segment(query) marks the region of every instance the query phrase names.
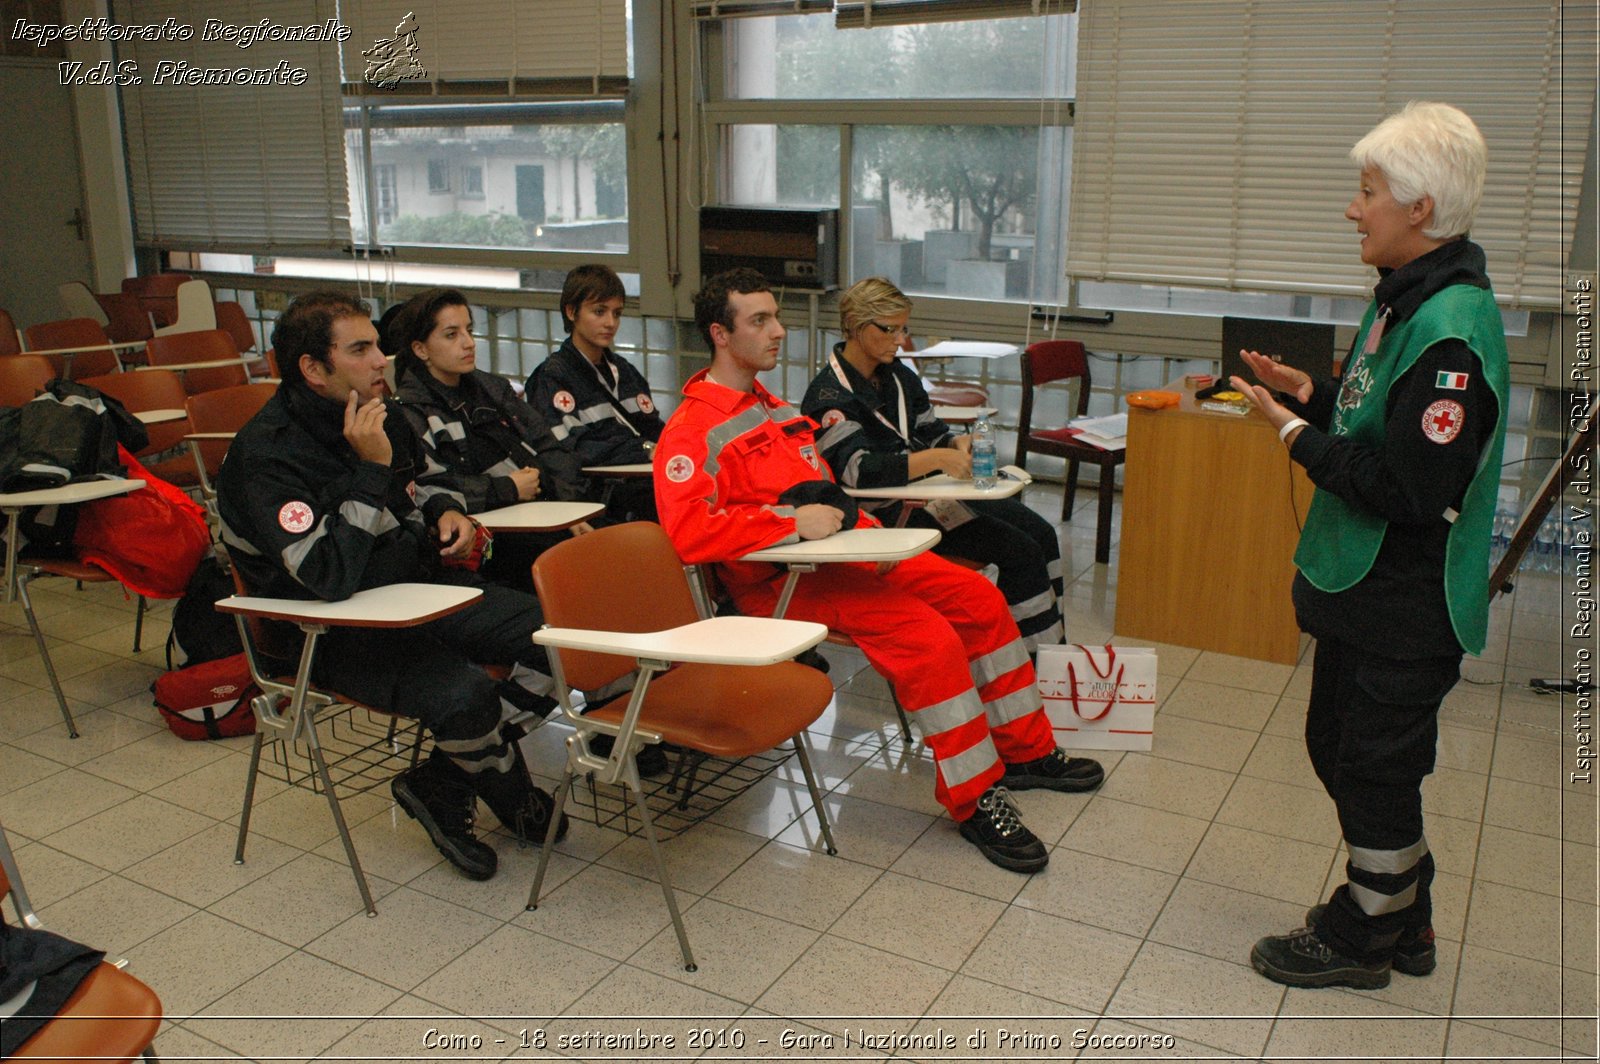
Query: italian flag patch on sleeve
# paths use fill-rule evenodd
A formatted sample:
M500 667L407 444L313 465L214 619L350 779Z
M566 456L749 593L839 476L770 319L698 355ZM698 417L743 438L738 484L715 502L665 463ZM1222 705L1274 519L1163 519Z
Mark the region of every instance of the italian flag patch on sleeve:
M1438 371L1436 378L1436 387L1440 389L1457 390L1466 390L1470 376L1465 373L1445 371Z

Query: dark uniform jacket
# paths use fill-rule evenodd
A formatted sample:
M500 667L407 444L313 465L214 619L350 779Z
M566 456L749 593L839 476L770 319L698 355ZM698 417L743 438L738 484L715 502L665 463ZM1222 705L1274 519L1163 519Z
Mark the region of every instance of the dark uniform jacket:
M561 347L534 371L527 383L526 400L548 422L557 438L569 442L575 449L583 466L650 462L651 456L642 444L658 440L665 424L656 408L648 383L634 366L606 350L602 362L614 390L601 380L601 369L591 365L568 337Z
M897 359L868 380L842 357L843 344L837 344L830 359L810 385L802 402L802 411L820 425L819 442L823 456L845 486L863 488L905 485L908 477L907 455L912 451L951 446L953 431L935 415L923 382L910 367ZM900 394L905 400L907 439L899 431Z
M478 513L520 501L510 474L528 466L540 470L540 498L567 501L583 498L588 488L572 446L557 439L544 419L528 404L515 395L510 383L495 375L476 370L463 376L458 386L451 389L425 371L408 373L400 382L398 392L404 414L422 444L426 463L417 483L460 495L467 513Z
M270 597L341 600L361 590L407 581L424 581L438 571L438 551L429 531L447 509L462 509L458 500L416 482L423 467L422 447L396 404L391 403L384 426L393 450L389 467L359 459L343 435L343 404L324 399L300 384L286 382L234 439L219 473L218 498L223 540L254 593Z
M1462 341L1449 339L1430 346L1388 392L1384 446L1377 449L1326 433L1342 383L1339 378L1316 382L1311 401L1303 406L1291 399L1285 404L1312 423L1293 441L1292 458L1303 465L1314 484L1369 509L1390 523L1369 573L1356 585L1336 594L1319 590L1297 573L1292 592L1300 628L1314 636L1326 635L1390 658L1410 659L1460 654L1445 598L1445 550L1450 527L1444 511L1458 506L1497 422L1498 404L1474 353ZM1373 294L1379 306L1390 308L1390 330L1408 318L1431 296L1455 283L1489 288L1482 249L1466 239L1450 242L1383 276ZM1424 433L1424 412L1443 396L1461 404L1466 414L1460 431L1446 443L1435 442ZM1440 391L1441 374L1467 374L1467 388Z

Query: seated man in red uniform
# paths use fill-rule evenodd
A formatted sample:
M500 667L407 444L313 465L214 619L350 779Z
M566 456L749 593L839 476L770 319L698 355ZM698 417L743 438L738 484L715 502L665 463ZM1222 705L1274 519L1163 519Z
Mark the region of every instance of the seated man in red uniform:
M1047 848L1022 823L1006 789L1090 790L1104 779L1098 762L1068 757L1056 747L1038 695L1032 666L1002 594L982 576L928 553L891 565L833 564L800 578L786 616L823 623L852 637L918 720L936 759L936 796L960 825L961 834L1001 868L1032 873L1048 864ZM814 502L790 507L779 500L796 485L834 480L817 449L812 421L756 382L757 373L774 368L785 332L770 288L756 271L739 268L713 277L695 297L696 323L713 352L711 366L692 377L654 452L654 478L660 519L686 563L713 563L739 610L749 615L771 615L785 574L778 566L736 561L756 549L828 536L839 530L845 514L835 506ZM879 524L863 511L856 526Z

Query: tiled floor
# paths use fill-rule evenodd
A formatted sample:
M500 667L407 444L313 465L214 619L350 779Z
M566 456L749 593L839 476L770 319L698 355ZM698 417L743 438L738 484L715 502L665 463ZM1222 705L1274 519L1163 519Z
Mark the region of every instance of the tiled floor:
M381 789L345 804L380 910L365 917L321 796L264 781L245 866L230 861L249 740L184 744L159 724L145 689L159 668L160 649L130 655L133 610L116 589L40 581L36 600L83 737L67 740L17 605L0 611L0 818L48 927L125 955L161 996L170 1017L156 1046L165 1059L688 1059L959 1059L1596 1059L1596 788L1562 784L1576 754L1566 705L1525 688L1529 676L1562 675L1562 587L1550 574L1527 574L1514 598L1494 606L1492 645L1445 704L1437 770L1425 788L1429 838L1437 857L1438 972L1371 993L1284 990L1249 969L1247 951L1256 937L1290 928L1342 878L1338 822L1309 769L1300 736L1310 672L1163 646L1155 752L1105 755L1108 782L1096 795L1023 794L1026 822L1054 848L1050 869L1029 879L993 868L961 839L933 801L931 761L898 739L883 683L854 652L827 650L840 693L812 737L841 853L823 855L793 766L665 847L700 968L684 972L644 844L579 822L559 849L540 910L523 911L537 853L494 834L502 869L485 884L458 877ZM1066 532L1070 639L1097 644L1112 637L1116 568L1092 565L1092 506L1083 506ZM553 775L563 732L551 725L529 738L531 764ZM168 614L159 608L145 640L159 649ZM1047 516L1059 505L1047 487L1030 500ZM643 1052L605 1038L658 1039Z

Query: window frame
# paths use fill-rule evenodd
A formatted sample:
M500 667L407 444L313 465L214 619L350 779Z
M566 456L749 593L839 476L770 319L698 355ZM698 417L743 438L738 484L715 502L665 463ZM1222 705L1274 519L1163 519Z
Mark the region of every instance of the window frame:
M838 249L841 266L841 287L849 287L846 272L852 253L851 212L854 168L853 135L856 126L898 126L982 125L1071 130L1075 115L1075 99L1071 94L1009 98L971 97L900 99L737 99L728 97L726 30L739 27L739 19L725 22L706 21L698 28L706 95L698 110L698 134L709 147L709 172L701 173L700 203L716 203L721 189L730 187L731 177L726 149L728 127L740 125L816 125L837 127L840 137L838 207L841 222ZM917 322L943 326L1014 327L1039 305L1015 300L985 300L915 293ZM1055 208L1060 214L1060 263L1065 264L1065 203ZM1075 48L1076 25L1069 21L1062 48ZM1042 181L1038 196L1043 204L1047 191Z
M494 248L352 239L354 252L377 259L404 263L492 267L522 270L544 269L565 270L586 262L604 263L620 273L639 273L639 237L632 217L637 201L637 157L634 94L624 98L512 99L500 97L478 101L458 100L441 101L375 100L365 96L345 98L344 128L362 133L358 157L364 171L358 183L364 189L374 188L375 168L371 148L371 129L385 126L459 128L508 124L567 126L588 124L620 126L624 134L626 183L624 192L629 246L625 253L578 249ZM366 233L377 233L376 202L365 202ZM483 198L451 190L469 200ZM429 188L429 195L444 195Z

